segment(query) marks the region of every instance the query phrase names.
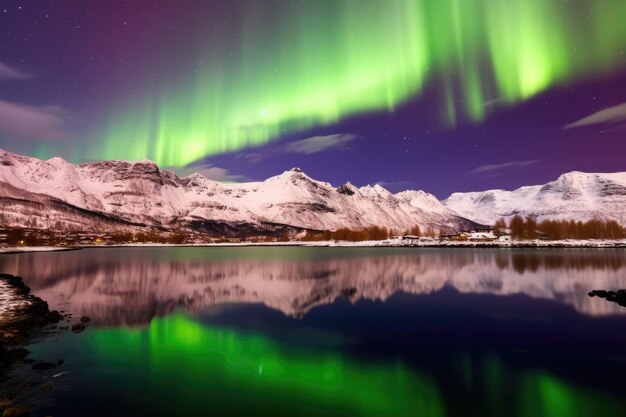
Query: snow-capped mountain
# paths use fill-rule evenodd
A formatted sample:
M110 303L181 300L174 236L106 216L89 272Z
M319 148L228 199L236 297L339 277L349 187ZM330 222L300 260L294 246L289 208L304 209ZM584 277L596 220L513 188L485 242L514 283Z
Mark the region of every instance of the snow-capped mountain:
M482 224L493 224L499 217L510 218L516 214L535 217L539 221L549 219L578 220L584 221L592 219L615 220L626 226L626 172L612 173L586 173L574 171L562 175L556 180L543 185L525 186L512 191L500 190L491 190L480 192L452 193L443 203L461 215Z
M360 229L372 226L386 227L401 232L417 225L423 228L458 230L473 227L473 222L463 218L429 194L422 191L409 191L393 194L379 185L358 188L349 183L336 188L328 183L315 180L296 168L261 182L226 184L210 180L199 174L181 178L172 172L160 169L151 161L115 161L95 162L73 165L60 158L53 158L45 161L0 150L0 198L4 222L12 226L34 225L54 229L55 225L69 224L86 230L124 228L142 226L171 230L183 227L214 234L226 235L308 229L313 230Z

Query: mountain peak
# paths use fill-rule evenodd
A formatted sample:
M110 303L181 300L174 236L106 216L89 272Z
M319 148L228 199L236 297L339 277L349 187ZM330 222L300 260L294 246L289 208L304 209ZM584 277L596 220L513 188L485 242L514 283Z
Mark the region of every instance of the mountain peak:
M157 166L158 167L157 163L154 161L146 158L131 162L132 164L145 165Z
M192 180L195 179L207 179L205 176L198 172L195 172L183 178L186 179Z
M46 162L54 164L68 164L68 162L64 159L58 156L54 156L56 157L49 158Z
M350 196L355 194L357 190L357 188L348 181L344 184L338 187L337 187L336 191L342 194Z

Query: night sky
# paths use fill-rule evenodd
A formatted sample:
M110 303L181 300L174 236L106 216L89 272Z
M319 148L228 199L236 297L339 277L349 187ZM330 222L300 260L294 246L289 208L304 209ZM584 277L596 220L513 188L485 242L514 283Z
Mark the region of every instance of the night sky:
M94 1L0 0L0 147L13 152L45 158L59 155L73 162L108 159L150 159L181 174L199 171L211 178L224 181L261 180L297 165L314 178L338 185L348 180L357 186L379 183L392 191L418 187L444 198L454 191L472 191L544 183L567 171L612 172L626 169L626 0L182 0Z

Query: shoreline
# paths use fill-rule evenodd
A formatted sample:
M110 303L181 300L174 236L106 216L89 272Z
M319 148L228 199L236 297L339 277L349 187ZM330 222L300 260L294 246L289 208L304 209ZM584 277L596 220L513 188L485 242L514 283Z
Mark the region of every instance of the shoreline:
M59 373L57 368L63 365L64 359L54 358L54 362L33 358L28 347L32 344L41 343L50 338L70 330L74 333L82 332L86 327L85 322L90 320L81 318L80 324L71 324L72 315L63 311L50 310L47 302L31 292L31 288L26 285L21 277L0 272L0 411L3 416L26 416L36 409L48 392L54 389L64 372Z
M443 241L426 241L411 243L398 239L379 241L362 241L358 242L340 241L320 241L308 242L300 241L278 242L231 242L209 243L164 244L156 243L138 243L107 245L87 245L71 247L48 246L40 247L0 247L0 254L14 254L40 252L70 251L75 250L99 248L161 247L291 247L317 247L340 248L492 248L506 249L525 248L535 248L539 249L550 248L626 248L626 240L561 240L555 241L533 240L501 242Z
M23 281L21 277L8 274L0 273L0 350L7 346L20 345L34 339L41 330L49 325L54 325L63 320L64 316L55 310L50 310L47 302L32 293L30 288Z

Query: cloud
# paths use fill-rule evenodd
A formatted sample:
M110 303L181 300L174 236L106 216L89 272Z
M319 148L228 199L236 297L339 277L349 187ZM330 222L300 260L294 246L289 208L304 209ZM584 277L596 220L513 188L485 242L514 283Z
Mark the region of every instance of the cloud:
M350 134L330 134L332 135L320 136L316 136L288 143L283 148L286 153L311 154L325 151L333 149L337 149L341 148L346 144L356 139L358 135Z
M516 167L522 167L531 165L535 164L539 162L539 160L527 160L525 161L513 161L497 164L491 164L479 166L475 168L468 172L473 174L480 173L493 173L494 171L498 171L504 169Z
M223 182L247 182L251 179L243 175L234 174L228 169L219 167L206 163L195 163L181 168L177 167L168 167L180 176L187 176L194 173L198 173L211 180Z
M626 102L615 106L606 108L592 114L581 119L564 126L563 129L568 129L604 123L620 123L626 121Z
M390 191L394 192L408 189L408 187L412 184L408 181L388 181L380 180L382 181L377 181L373 184L377 184Z
M0 63L0 80L20 80L33 78L33 75L10 66L1 62Z
M236 155L235 156L236 159L241 159L247 161L251 163L258 163L270 155L267 153L258 152L254 153L255 152L251 153L240 153Z
M211 167L207 167L197 171L197 172L201 174L207 178L215 181L228 182L240 182L248 180L246 176L231 173L228 169L212 166Z
M68 136L64 130L65 124L63 116L65 112L61 107L55 106L47 106L39 107L16 103L0 100L0 136L7 139L18 140L49 140L62 139Z
M317 136L277 145L269 144L264 150L255 152L243 152L234 155L235 159L244 161L253 164L258 163L270 157L284 153L301 154L307 155L332 150L349 149L345 145L349 142L356 140L358 136L354 134L344 134L334 134L323 136Z

